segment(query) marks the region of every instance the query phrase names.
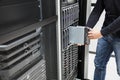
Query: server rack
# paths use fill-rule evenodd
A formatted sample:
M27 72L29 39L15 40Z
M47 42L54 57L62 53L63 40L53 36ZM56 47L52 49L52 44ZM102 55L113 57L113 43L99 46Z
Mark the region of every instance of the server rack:
M78 57L78 49L76 45L73 45L69 43L69 27L73 25L75 26L78 25L79 17L79 4L77 0L73 0L73 2L70 1L69 3L69 0L62 0L61 2L60 0L58 6L61 6L59 7L58 8L58 27L60 27L56 29L58 29L58 33L57 33L59 37L58 38L58 43L59 41L58 46L59 44L58 49L58 64L59 62L58 66L59 72L58 74L59 80L72 80L76 79L77 75L77 71Z
M67 3L67 1L65 1L65 3L61 4L59 4L63 2L62 0L51 0L53 1L47 0L47 9L49 10L42 10L46 13L44 13L44 18L52 16L57 14L58 18L57 25L56 23L52 23L48 25L46 25L43 29L44 38L43 39L45 47L44 49L45 53L46 67L46 75L48 80L72 80L76 78L77 74L77 69L78 55L77 53L78 49L76 45L73 45L69 44L69 32L68 27L71 25L78 25L79 4L76 0L75 3ZM46 1L43 1L44 6L42 7L46 8ZM65 20L63 23L62 21L61 19ZM76 12L75 14L71 14L74 12ZM64 25L65 26L60 26L61 24ZM63 15L62 12L64 13L64 17L62 15ZM61 45L65 47L63 47L59 46ZM52 8L49 7L51 6ZM60 34L59 32L60 29ZM58 39L61 38L63 39ZM66 19L62 19L64 18ZM54 10L55 9L57 10ZM46 15L48 16L45 16ZM59 34L61 35L58 35Z
M53 13L43 14L46 13L43 8L47 6L54 10L56 9L50 7L49 3L42 2L41 0L19 0L21 1L13 0L11 2L8 0L2 0L0 4L0 9L4 12L3 13L0 13L0 17L1 15L3 18L5 20L0 20L0 22L4 21L4 23L9 23L13 25L9 26L10 25L1 25L0 30L3 30L1 34L0 35L0 80L29 80L47 80L46 76L47 77L48 77L46 74L47 69L46 68L46 63L44 49L44 45L43 38L45 38L44 33L46 29L45 28L50 24L55 23L57 19L56 15L51 14ZM14 17L13 17L9 19L4 17L6 15L7 13L4 14L5 11L6 12L10 11L8 10L13 10L11 11L15 14ZM17 6L17 5L22 4L27 4L25 3L30 3L31 5L22 6L22 7ZM16 10L20 10L22 12L22 9L24 13L20 13L18 15ZM8 4L12 7L1 7ZM6 31L2 28L5 26L7 29L7 31ZM46 4L46 6L41 6L44 4ZM23 19L24 20L19 20L18 17L21 19ZM56 25L52 25L55 27L56 27ZM7 15L10 16L11 16L11 14ZM40 1L40 5L39 2L39 1ZM33 2L34 4L31 3ZM14 20L9 20L12 19ZM25 13L24 11L25 9ZM28 13L27 11L28 9ZM17 24L16 22L17 20ZM22 16L19 16L20 15ZM24 21L25 20L27 21ZM29 21L30 20L32 21Z
M58 7L59 11L58 20L59 18L58 24L60 28L57 28L61 30L58 30L58 34L59 38L58 42L59 42L58 50L59 54L58 55L58 62L62 64L57 64L59 65L58 69L59 69L58 71L60 72L59 76L59 80L67 80L67 79L69 80L71 75L70 75L69 71L71 70L70 66L66 68L66 66L65 68L65 72L64 70L62 71L60 70L64 69L63 65L66 64L65 66L67 65L67 66L70 64L68 64L70 60L68 58L67 60L65 59L69 56L67 55L72 56L68 53L72 51L68 49L70 49L72 45L77 47L76 45L73 45L68 42L69 40L69 36L68 36L69 31L69 27L72 26L76 26L80 25L81 26L85 26L86 21L89 13L90 12L86 10L91 7L87 6L90 1L86 0L63 0L58 2L60 3L59 6L61 7ZM77 74L76 74L78 79L82 79L83 80L87 79L87 72L88 62L87 64L88 60L88 46L85 45L83 46L78 47L78 51L77 56L78 54L78 58L75 59L79 62L77 63L76 63L78 68L76 69ZM72 80L76 78L75 74L74 77L73 76ZM67 74L64 76L63 78L63 74ZM71 7L74 5L76 7ZM74 53L75 55L75 52Z
M78 52L77 46L75 45L70 44L69 41L69 27L72 25L76 25L78 24L79 14L78 16L79 12L79 6L78 2L77 2L70 4L69 3L71 2L66 2L65 4L63 1L62 6L62 7L61 11L62 9L62 15L61 13L62 18L61 23L62 23L61 30L62 37L61 35L62 45L61 43L62 47L62 54L61 52L62 56L62 70L63 68L62 75L63 73L62 79L65 80L71 80L76 78L77 73L77 69L78 55L77 50Z
M23 26L18 29L15 29L10 32L5 34L5 36L0 36L0 58L1 56L0 63L0 80L28 80L26 79L33 80L41 80L39 79L48 80L72 80L76 79L76 78L79 73L77 68L79 61L78 47L69 43L69 26L74 26L78 25L80 20L79 17L79 12L81 8L80 6L81 2L77 0L69 1L71 0L41 0L43 1L39 0L41 5L38 5L39 9L41 12L39 13L41 17L40 18L38 22L32 23L29 25L20 25L18 26ZM30 0L24 0L18 1L12 0L16 2L13 4L21 2L20 3L29 1ZM1 5L5 4L9 4L10 3L5 3L5 0L4 0ZM30 1L35 1L36 0L32 0ZM56 16L57 13L58 19ZM39 74L41 75L39 77L38 73ZM7 74L7 75L4 74L8 73ZM7 2L10 0L6 1Z

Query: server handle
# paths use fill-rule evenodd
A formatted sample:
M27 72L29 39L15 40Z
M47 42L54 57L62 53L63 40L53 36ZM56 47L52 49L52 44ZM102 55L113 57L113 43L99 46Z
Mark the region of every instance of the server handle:
M14 42L10 43L6 45L0 45L0 51L6 51L12 49L12 48L17 46L25 42L30 39L31 39L40 34L37 30L36 32L29 35L25 37Z

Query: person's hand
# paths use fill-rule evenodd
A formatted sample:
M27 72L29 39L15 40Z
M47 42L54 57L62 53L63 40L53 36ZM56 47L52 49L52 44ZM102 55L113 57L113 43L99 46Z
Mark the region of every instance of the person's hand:
M91 29L88 33L88 38L91 39L97 39L102 37L102 35L100 31L95 29Z

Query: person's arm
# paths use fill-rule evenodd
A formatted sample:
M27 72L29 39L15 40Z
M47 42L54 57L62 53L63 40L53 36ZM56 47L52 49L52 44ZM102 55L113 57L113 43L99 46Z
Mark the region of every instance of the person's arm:
M104 9L104 5L103 0L97 0L96 4L88 19L86 26L91 27L89 28L93 28L97 22L99 20L100 16Z
M117 19L107 26L101 30L101 34L104 36L109 35L107 34L113 33L119 30L120 30L120 15Z

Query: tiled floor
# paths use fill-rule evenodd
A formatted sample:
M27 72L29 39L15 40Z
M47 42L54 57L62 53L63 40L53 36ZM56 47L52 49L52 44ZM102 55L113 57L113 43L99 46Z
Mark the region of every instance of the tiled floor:
M116 68L115 59L116 58L112 57L111 58L109 62L107 67L106 80L120 80L120 78L117 74ZM95 55L96 54L89 54L89 60L88 73L88 78L91 80L93 80L94 68L94 61L93 63Z

